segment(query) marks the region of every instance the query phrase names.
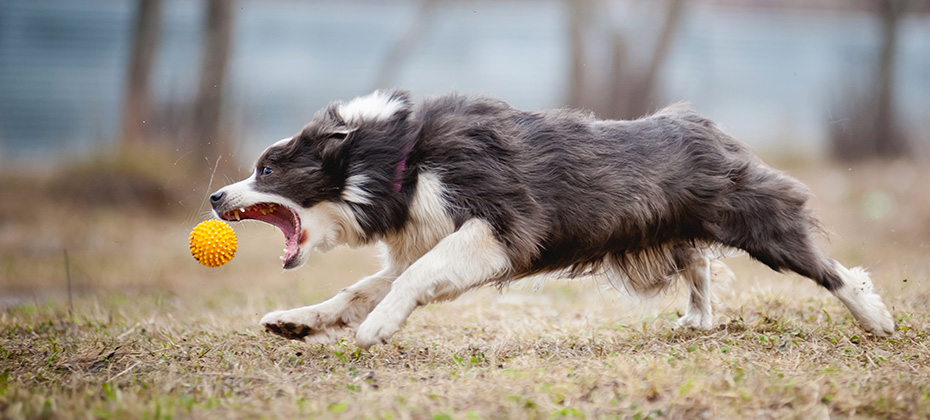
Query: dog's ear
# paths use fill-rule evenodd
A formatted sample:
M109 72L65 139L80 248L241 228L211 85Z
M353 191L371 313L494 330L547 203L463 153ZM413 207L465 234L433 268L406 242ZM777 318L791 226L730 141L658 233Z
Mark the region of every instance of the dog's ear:
M320 152L321 164L326 172L333 174L345 173L349 160L348 156L351 142L354 141L354 135L357 130L356 128L350 128L341 124L332 130L327 130Z
M331 142L335 141L338 142L345 141L351 134L357 130L356 128L351 128L341 125L326 133L326 141Z
M320 150L321 157L324 161L340 157L339 156L340 150L345 148L350 141L352 136L356 129L341 126L324 134L323 144Z

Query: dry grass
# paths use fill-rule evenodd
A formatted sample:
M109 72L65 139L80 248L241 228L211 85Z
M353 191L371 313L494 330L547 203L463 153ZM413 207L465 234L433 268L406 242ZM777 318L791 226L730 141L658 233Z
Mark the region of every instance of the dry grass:
M789 171L809 183L818 196L815 205L835 235L830 252L848 264L868 264L899 325L892 339L876 339L862 333L839 302L807 280L780 275L742 258L731 262L740 279L720 292L719 329L707 332L672 330L674 320L684 308L684 293L673 292L643 304L588 281L548 283L539 293L519 285L503 293L482 289L454 302L420 308L391 344L360 352L351 340L324 346L309 346L264 334L256 322L265 311L320 301L376 267L372 252L343 250L312 258L309 268L283 274L278 267L281 234L258 224L236 226L240 244L238 257L221 269L200 268L186 253L187 231L203 217L198 199L181 202L181 217L114 207L73 207L35 179L0 177L0 283L4 307L0 313L0 418L564 418L927 418L930 414L930 326L927 249L930 244L930 195L921 183L930 173L916 164L892 163L852 168L797 165ZM67 250L74 293L72 313L69 308L63 250Z

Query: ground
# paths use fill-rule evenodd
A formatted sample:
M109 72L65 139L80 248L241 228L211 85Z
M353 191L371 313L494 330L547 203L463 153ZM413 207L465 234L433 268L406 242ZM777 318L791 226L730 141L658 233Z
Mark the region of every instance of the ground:
M728 261L739 279L718 288L717 327L708 332L672 328L687 303L683 287L640 303L594 279L515 284L507 290L483 289L450 303L434 304L418 310L391 343L360 352L351 339L314 347L265 333L257 322L266 311L316 303L378 267L374 251L341 249L312 257L308 267L288 273L280 269L281 234L265 224L235 224L240 246L236 259L216 270L200 266L187 254L187 232L208 214L203 198L209 190L203 182L180 198L166 193L164 206L134 205L133 193L174 188L167 186L129 189L128 197L101 195L107 184L77 196L56 186L82 172L32 174L21 171L0 175L0 392L0 418L383 418L388 419L547 418L927 418L930 414L930 259L930 194L923 183L930 171L917 163L889 161L849 166L809 162L780 165L809 184L816 197L813 204L830 233L822 245L846 265L868 266L899 328L893 338L879 339L864 333L837 299L803 278L775 273L744 257ZM165 185L186 185L180 174Z

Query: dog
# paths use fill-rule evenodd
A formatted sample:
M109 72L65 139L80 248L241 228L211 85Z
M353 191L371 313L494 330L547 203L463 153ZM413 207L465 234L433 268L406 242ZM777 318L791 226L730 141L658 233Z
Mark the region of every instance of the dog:
M804 184L764 164L749 148L685 105L674 105L633 121L598 120L591 113L566 109L531 112L518 110L497 99L452 94L416 100L405 90L380 90L347 102L336 101L318 112L298 134L269 146L258 160L252 175L209 196L216 217L229 221L256 219L280 227L285 237L284 269L293 269L305 264L312 249L323 252L344 244L354 247L378 243L383 249L383 269L316 305L268 313L260 321L267 331L291 339L325 343L356 328L356 342L361 349L388 342L418 306L451 299L483 285L504 285L515 279L544 274L566 277L597 275L639 294L656 293L683 279L690 288L690 301L678 326L708 329L715 326L710 286L714 271L729 271L718 258L735 249L779 272L792 271L813 280L842 300L864 330L878 336L891 336L896 325L864 269L849 269L824 255L812 240L820 225L806 205L810 194Z

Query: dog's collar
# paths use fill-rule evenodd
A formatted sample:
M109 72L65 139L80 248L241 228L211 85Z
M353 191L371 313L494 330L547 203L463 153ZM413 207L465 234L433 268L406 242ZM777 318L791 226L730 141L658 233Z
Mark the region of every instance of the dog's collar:
M403 178L403 174L407 167L407 162L409 158L410 153L413 146L413 140L405 144L401 151L402 157L396 168L395 175L395 180L394 187L395 191L401 191L402 187Z

